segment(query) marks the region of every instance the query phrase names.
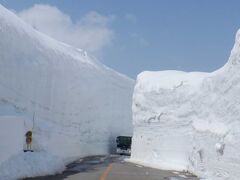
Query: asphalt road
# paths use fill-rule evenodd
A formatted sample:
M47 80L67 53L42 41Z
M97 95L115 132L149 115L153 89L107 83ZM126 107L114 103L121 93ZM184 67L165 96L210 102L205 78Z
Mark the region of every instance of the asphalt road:
M61 174L53 176L49 176L34 178L29 178L26 180L199 180L190 174L181 172L176 172L159 170L146 167L130 163L124 161L124 157L120 156L110 155L112 156L99 156L87 157L79 160L69 165L66 170Z

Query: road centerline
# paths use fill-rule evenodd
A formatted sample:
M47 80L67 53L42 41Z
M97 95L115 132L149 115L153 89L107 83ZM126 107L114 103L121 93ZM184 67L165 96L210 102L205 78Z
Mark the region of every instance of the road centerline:
M112 164L110 164L100 177L99 180L106 180L106 178L110 172L112 168Z

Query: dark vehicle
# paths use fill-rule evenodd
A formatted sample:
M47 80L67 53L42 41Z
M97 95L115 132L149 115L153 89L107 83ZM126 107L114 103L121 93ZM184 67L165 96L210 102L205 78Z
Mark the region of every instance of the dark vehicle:
M129 155L131 154L131 150L132 138L131 136L118 136L116 139L117 147L117 151L116 149L117 154L125 155Z

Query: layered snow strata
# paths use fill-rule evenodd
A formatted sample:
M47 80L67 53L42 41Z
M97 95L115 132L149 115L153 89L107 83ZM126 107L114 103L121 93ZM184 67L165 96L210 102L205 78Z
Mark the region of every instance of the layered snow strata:
M212 179L239 179L240 173L240 127L240 102L240 75L239 71L240 65L240 33L237 33L236 42L226 65L220 69L212 73L198 73L196 72L188 73L176 71L151 72L143 72L138 76L133 97L133 110L134 132L131 160L136 162L155 167L164 169L179 170L187 170L196 174L201 177Z
M48 167L48 161L38 161L39 157L45 157L49 159L55 159L56 167L62 167L61 161L65 164L72 160L83 156L109 153L115 141L115 137L119 135L131 135L132 131L132 121L131 103L134 81L106 67L83 51L52 39L34 29L22 21L17 16L0 5L0 126L6 126L1 123L1 117L11 116L18 120L23 119L24 129L20 135L18 131L12 131L7 125L5 130L11 133L17 133L18 140L13 140L19 142L22 140L22 148L12 154L7 154L11 152L0 149L0 154L4 153L5 158L0 160L0 179L8 179L25 176L41 175L37 170L40 166L44 166ZM32 155L28 153L23 155L22 151L24 148L24 136L27 130L33 130L33 148L36 154ZM18 166L18 170L13 172L20 173L19 175L1 172L8 167L10 173L12 169L17 169L13 166ZM52 170L41 170L42 174L58 172L53 167ZM25 166L28 162L31 164L32 168ZM3 144L4 139L0 137L0 144ZM11 139L6 134L6 138L11 142ZM16 164L12 163L16 160Z

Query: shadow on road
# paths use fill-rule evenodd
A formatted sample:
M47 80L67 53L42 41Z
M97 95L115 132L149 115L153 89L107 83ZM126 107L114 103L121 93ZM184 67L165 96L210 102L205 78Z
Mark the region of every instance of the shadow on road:
M107 167L110 163L119 162L119 160L123 159L125 158L114 155L110 155L108 156L92 156L83 158L76 161L68 165L67 166L65 171L61 174L57 175L43 176L44 177L29 178L23 179L26 180L44 180L48 179L49 180L61 180L66 179L66 178L75 174L87 172L92 172L97 170L101 167Z
M96 156L86 157L78 160L68 165L65 171L61 174L57 175L32 178L24 179L27 180L64 180L62 179L77 180L81 179L84 180L94 180L100 179L117 180L154 180L199 180L198 178L190 174L185 172L181 172L167 171L156 169L146 167L135 164L125 162L124 159L127 157L116 155L109 155L107 156ZM108 172L106 176L108 178L100 178L105 172Z

